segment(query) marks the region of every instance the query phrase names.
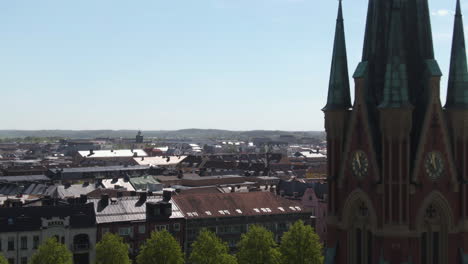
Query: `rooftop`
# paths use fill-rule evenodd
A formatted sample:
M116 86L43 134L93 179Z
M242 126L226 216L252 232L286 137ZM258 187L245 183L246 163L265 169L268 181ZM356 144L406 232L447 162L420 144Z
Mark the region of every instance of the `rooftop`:
M269 192L250 192L246 193L217 193L181 195L173 196L173 200L177 204L184 215L188 218L215 218L241 216L270 215L305 213L310 213L310 209L305 208L298 202L286 199Z
M140 149L122 149L118 150L95 150L91 152L92 151L78 151L78 155L84 158L102 158L123 157L144 157L148 156L146 152L144 150Z

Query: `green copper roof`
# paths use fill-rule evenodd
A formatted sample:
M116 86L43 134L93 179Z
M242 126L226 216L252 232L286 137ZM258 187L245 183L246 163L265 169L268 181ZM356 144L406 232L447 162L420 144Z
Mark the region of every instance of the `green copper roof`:
M468 108L468 78L467 61L464 34L463 21L461 12L460 1L457 0L457 4L455 17L453 38L449 76L446 108Z
M383 100L379 107L382 108L396 108L408 106L410 105L408 93L408 87L407 66L405 58L405 51L403 41L403 28L401 23L402 17L400 9L400 0L393 0L393 7L391 15L390 35L388 41L388 48L389 52L386 67L383 96Z
M323 109L325 111L339 109L349 109L351 105L348 69L347 61L347 57L344 28L342 9L342 4L340 0L336 27L334 44L332 61L329 85L327 104Z
M416 14L417 18L417 28L418 26L417 34L419 34L419 48L421 55L424 59L434 59L434 49L433 44L432 33L429 8L428 4L428 0L416 0L416 6L417 10Z
M367 72L368 68L368 63L367 61L363 61L359 63L353 75L353 78L357 79L360 78L364 78Z

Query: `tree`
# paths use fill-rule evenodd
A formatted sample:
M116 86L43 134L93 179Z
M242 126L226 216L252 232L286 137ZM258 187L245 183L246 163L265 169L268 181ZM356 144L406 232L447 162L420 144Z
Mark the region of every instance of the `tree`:
M6 258L2 255L0 253L0 264L8 264L8 262Z
M48 264L52 263L57 264L72 264L73 262L72 254L65 245L59 243L55 237L53 237L48 239L43 243L39 247L37 251L32 256L30 264Z
M237 254L237 257L239 264L279 264L281 260L281 256L276 243L271 232L262 227L258 226L251 226L246 234L242 234L241 240L238 245L239 251Z
M184 257L181 249L179 244L169 232L165 230L158 232L153 232L150 237L141 248L138 256L137 257L137 264L184 264Z
M321 264L324 260L322 253L322 249L323 247L320 241L319 237L311 226L306 225L301 221L297 221L289 230L283 234L280 250L282 255L282 264L302 264L306 263L311 264Z
M192 245L192 251L189 259L191 263L196 264L233 264L237 263L236 257L229 255L229 250L227 244L224 242L212 232L207 230L202 230L198 236L196 240Z
M131 262L129 255L129 248L128 244L124 243L122 237L111 233L106 233L101 240L96 246L96 264L130 264Z

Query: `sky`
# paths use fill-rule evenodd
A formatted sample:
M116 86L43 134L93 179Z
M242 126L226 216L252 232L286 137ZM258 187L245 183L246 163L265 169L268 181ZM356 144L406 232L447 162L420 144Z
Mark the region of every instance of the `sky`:
M236 130L323 130L324 125L322 109L326 100L338 1L334 0L76 0L6 0L0 2L0 129L122 129L167 130L190 128L210 128ZM442 81L442 100L445 100L448 66L453 26L455 0L429 0L436 57L444 74ZM360 60L368 0L344 0L343 5L350 76ZM463 11L468 14L468 0L462 0Z

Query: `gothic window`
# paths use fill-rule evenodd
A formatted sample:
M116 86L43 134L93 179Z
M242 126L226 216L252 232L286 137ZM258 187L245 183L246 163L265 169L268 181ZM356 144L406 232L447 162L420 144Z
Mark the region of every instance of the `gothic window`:
M446 240L447 232L444 230L440 214L434 205L431 204L425 211L424 220L424 225L425 232L422 233L421 238L421 263L436 264L443 263L443 259L445 247L442 246Z
M362 233L360 228L356 229L356 235L355 233L356 241L356 263L362 263Z
M372 254L373 236L369 224L369 209L366 203L362 202L357 206L353 220L353 226L354 226L352 234L351 245L352 249L350 253L350 263L355 264L373 264Z

